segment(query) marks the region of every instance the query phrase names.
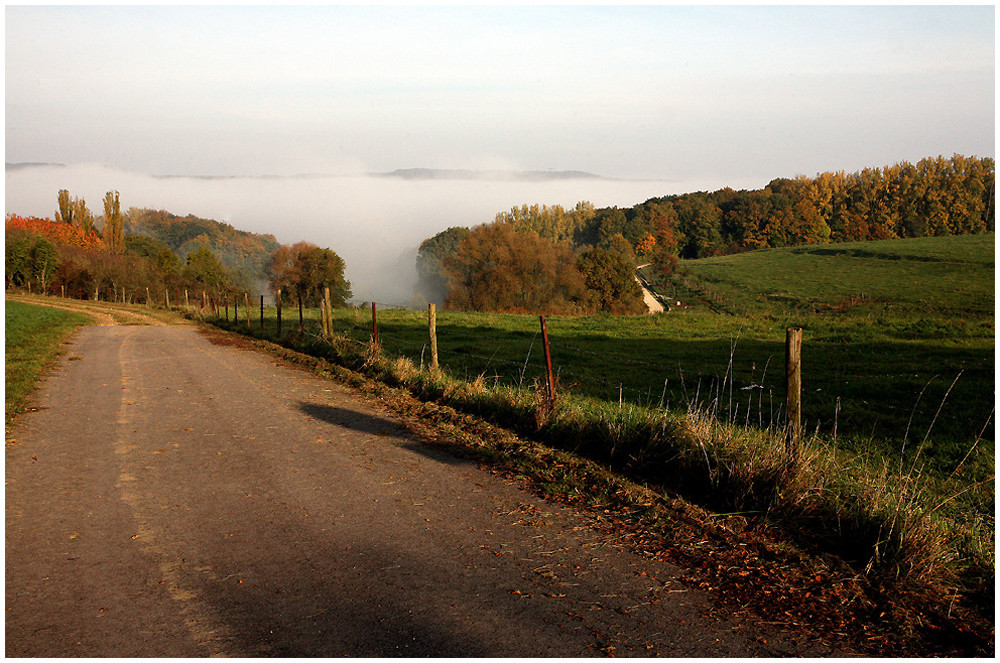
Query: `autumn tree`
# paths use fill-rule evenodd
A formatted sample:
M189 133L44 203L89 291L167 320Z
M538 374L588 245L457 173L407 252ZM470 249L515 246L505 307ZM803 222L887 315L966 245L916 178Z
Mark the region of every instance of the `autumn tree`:
M603 311L615 314L634 314L645 313L647 309L643 302L642 291L635 277L634 264L621 252L599 248L595 248L581 254L577 260L577 266L583 275L587 289L586 300L587 308L594 311Z
M721 230L721 223L722 215L720 209L710 202L704 196L694 195L678 201L675 205L678 214L679 224L686 241L681 253L683 258L697 258L715 255L724 245Z
M58 204L58 208L56 212L56 221L66 223L78 228L88 234L93 228L94 224L94 219L92 214L87 207L84 199L76 197L71 199L68 190L63 189L58 192L57 196Z
M586 286L583 276L577 268L572 250L565 244L558 244L540 237L535 232L517 232L511 223L495 223L475 228L460 244L457 251L444 262L451 286L445 302L446 307L453 310L570 313L579 311L585 306Z
M225 267L207 246L202 246L188 254L182 272L185 278L193 283L202 287L215 289L227 285L228 281Z
M114 253L123 253L125 248L123 219L120 210L119 192L115 191L110 191L105 194L104 205L104 218L103 237L108 250Z
M62 189L57 192L57 202L58 206L55 215L55 220L58 222L74 225L74 217L75 209L68 190Z
M501 212L496 215L493 223L511 223L517 232L534 232L543 238L556 242L574 242L577 235L593 218L596 213L593 204L587 201L580 201L570 211L559 205L550 206L537 204L514 207L508 212Z
M269 288L276 294L279 289L305 306L316 307L324 296L325 288L330 288L331 303L335 306L343 306L352 295L349 282L345 277L345 263L335 252L328 248L321 248L307 242L300 242L293 245L283 245L273 252L267 268Z
M658 274L664 278L669 277L676 273L679 267L679 260L677 255L661 247L657 247L653 252L650 258L651 263Z

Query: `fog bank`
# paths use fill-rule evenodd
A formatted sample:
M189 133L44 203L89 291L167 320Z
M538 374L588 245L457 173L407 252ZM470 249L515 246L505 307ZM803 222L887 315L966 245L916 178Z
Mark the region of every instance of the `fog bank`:
M767 182L686 182L612 180L592 177L546 179L505 177L412 179L381 176L240 177L224 178L158 177L93 165L52 166L34 165L6 170L6 213L53 218L59 189L68 189L72 195L84 197L95 215L103 214L102 201L107 190L119 190L123 210L132 207L163 209L180 216L190 214L231 224L239 230L273 234L282 244L305 240L334 250L343 258L355 298L389 304L409 303L416 278L414 258L418 244L424 239L452 226L472 226L494 220L496 213L523 204L563 205L568 208L585 199L598 207L635 205L652 197L725 187L760 188Z

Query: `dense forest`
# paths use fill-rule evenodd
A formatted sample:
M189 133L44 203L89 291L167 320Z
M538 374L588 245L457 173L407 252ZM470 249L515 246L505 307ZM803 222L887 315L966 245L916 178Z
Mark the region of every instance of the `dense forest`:
M150 237L163 243L179 256L185 256L202 246L206 247L230 270L234 281L252 289L259 289L265 281L266 268L270 257L280 246L273 235L241 231L226 223L201 218L191 215L181 217L162 210L139 209L132 207L124 216L125 236L134 235Z
M570 210L558 205L523 205L498 214L492 223L472 228L451 228L423 242L417 255L418 291L426 298L460 310L511 310L524 308L499 287L489 288L479 281L486 277L518 287L534 287L521 299L531 310L572 313L598 310L634 312L637 293L624 282L616 269L595 270L595 265L624 261L634 265L649 261L666 274L677 268L679 260L750 251L757 249L818 243L980 233L994 231L995 167L993 159L956 155L863 170L852 174L840 172L773 180L761 190L722 189L653 198L630 208L599 208L583 201ZM530 244L530 256L505 261L504 254L482 252L480 245L505 236L489 226L505 226L516 233L531 235L544 242ZM576 257L576 261L556 260L545 244L563 245ZM580 277L587 283L583 293L566 286ZM476 255L482 255L485 262L473 266Z
M224 297L246 292L257 294L282 288L286 295L311 301L322 286L330 286L334 301L341 303L351 296L349 283L344 277L345 263L333 251L302 242L289 247L280 245L272 235L263 235L237 230L228 224L189 215L182 217L165 211L133 208L121 214L118 192L108 192L104 202L104 215L96 216L87 208L86 201L60 190L54 220L7 215L5 227L5 285L76 298L134 302L146 302L148 296L162 302L169 296L174 303L181 301L185 290L200 294L203 290L217 301Z

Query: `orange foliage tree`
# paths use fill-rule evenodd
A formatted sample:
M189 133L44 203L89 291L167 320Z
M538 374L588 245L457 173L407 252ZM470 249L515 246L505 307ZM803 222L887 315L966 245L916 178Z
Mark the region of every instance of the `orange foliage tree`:
M460 243L457 252L445 259L444 266L449 278L450 288L445 304L448 309L503 312L563 313L582 312L587 291L583 274L577 269L572 249L567 245L552 242L533 232L517 232L512 223L494 223L476 228Z
M100 235L95 230L85 230L81 227L65 223L57 223L50 220L34 217L23 217L16 215L6 215L5 232L9 233L18 230L42 236L57 245L68 246L94 250L104 250L104 244Z

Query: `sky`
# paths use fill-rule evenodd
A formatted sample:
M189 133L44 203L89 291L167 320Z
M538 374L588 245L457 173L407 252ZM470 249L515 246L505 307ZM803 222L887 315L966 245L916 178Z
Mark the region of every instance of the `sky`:
M939 155L995 156L995 10L993 6L586 6L403 6L290 7L8 6L5 10L5 161L85 164L155 175L237 175L381 172L411 167L534 170L581 170L612 178L765 183L775 177L878 166Z
M306 240L341 254L357 300L405 304L413 294L414 258L419 242L451 226L474 226L521 204L632 206L653 197L726 187L760 189L774 178L877 167L939 155L995 156L995 11L993 6L551 6L121 7L5 7L5 162L63 164L6 170L5 212L51 218L59 188L86 199L98 215L105 191L120 190L123 209L143 207L228 222L239 229L272 234L283 244ZM497 178L413 181L365 175L409 168L588 172L602 177L537 181ZM307 178L277 177L304 173L327 175Z

